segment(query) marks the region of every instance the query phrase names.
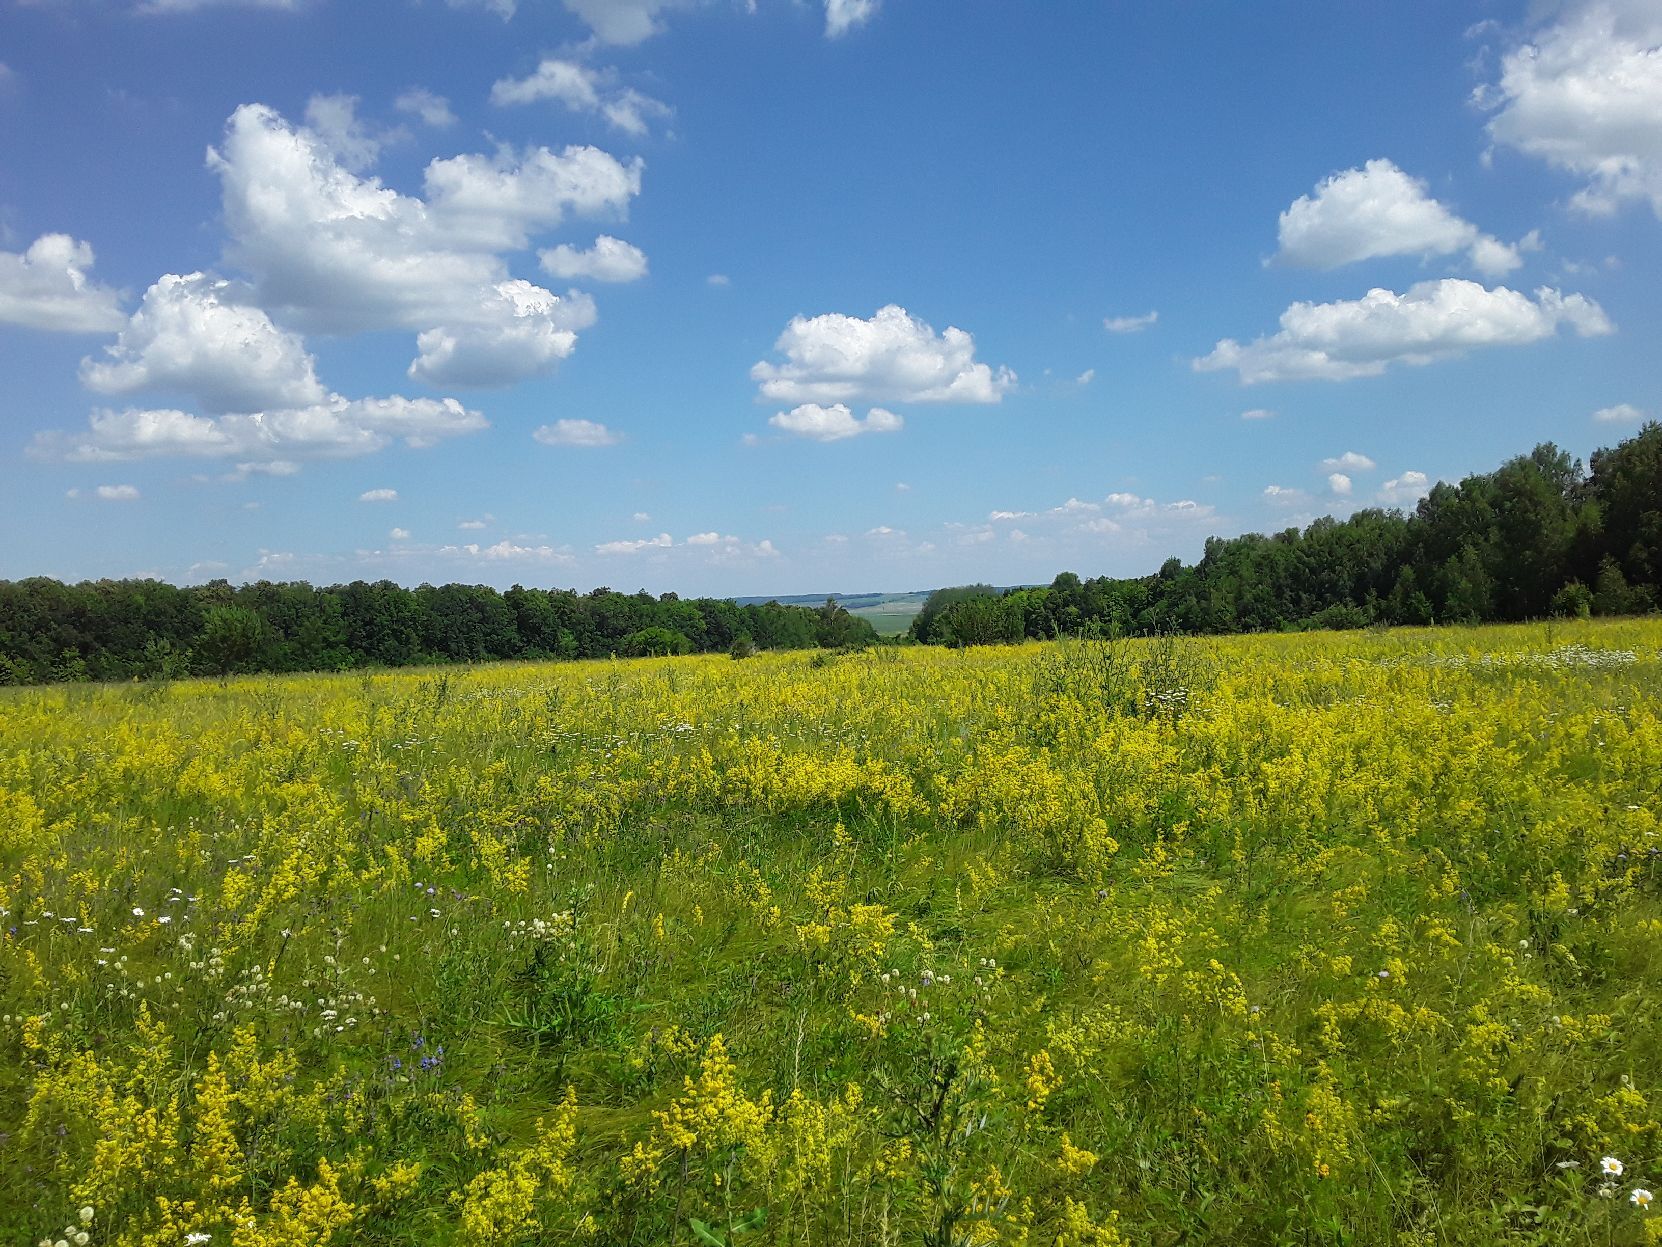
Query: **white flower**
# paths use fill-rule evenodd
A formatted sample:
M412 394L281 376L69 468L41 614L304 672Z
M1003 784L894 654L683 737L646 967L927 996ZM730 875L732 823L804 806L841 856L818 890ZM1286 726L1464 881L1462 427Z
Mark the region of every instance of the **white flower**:
M1624 1171L1623 1163L1619 1159L1612 1156L1604 1156L1601 1162L1602 1172L1607 1175L1614 1176L1621 1176Z
M84 1206L79 1211L78 1215L82 1224L90 1224L94 1218L94 1209L90 1206Z
M171 923L172 919L170 915L161 915L156 918L157 923L165 925Z
M1641 1209L1647 1209L1653 1198L1652 1192L1644 1188L1635 1188L1630 1195L1630 1203Z
M186 1235L184 1242L191 1247L196 1247L211 1240L212 1235L205 1232L192 1232Z
M1574 1170L1580 1168L1580 1162L1575 1160L1565 1160L1556 1162L1556 1167L1560 1170Z
M145 916L145 911L140 907L134 907L132 911L133 916L141 918Z

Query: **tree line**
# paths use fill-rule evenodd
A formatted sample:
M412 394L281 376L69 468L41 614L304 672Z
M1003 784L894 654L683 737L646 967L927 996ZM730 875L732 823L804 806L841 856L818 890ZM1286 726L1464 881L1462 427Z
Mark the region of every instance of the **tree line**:
M0 583L0 684L146 679L256 672L293 672L512 659L566 659L718 652L744 657L759 650L869 645L877 638L869 623L829 600L819 609L770 602L740 606L729 600L618 592L602 587L584 595L570 590L448 584L410 589L386 580L321 587L263 581L237 587L222 580L183 588L154 580L106 580L68 585L46 577Z
M1154 574L1135 578L1057 576L1050 586L1000 590L984 585L957 586L934 593L912 624L913 640L946 645L983 644L1093 632L1122 635L1167 632L1205 633L1521 620L1556 615L1622 615L1649 612L1662 605L1662 425L1651 421L1632 438L1593 454L1587 467L1550 443L1456 484L1438 483L1411 511L1362 509L1344 520L1324 516L1305 528L1208 540L1197 564L1170 559Z
M909 639L933 644L983 644L1086 633L1203 633L1519 620L1557 614L1637 614L1662 606L1662 425L1651 421L1632 438L1593 454L1586 468L1551 443L1455 484L1438 483L1411 513L1370 508L1275 533L1209 539L1197 564L1170 559L1154 574L1133 578L1059 576L1048 586L998 590L982 584L937 590L916 617ZM877 640L871 626L831 600L819 608L651 594L449 584L408 589L387 580L328 586L267 582L177 587L151 579L69 583L33 578L0 583L0 684L328 670L506 659L579 658L861 646Z

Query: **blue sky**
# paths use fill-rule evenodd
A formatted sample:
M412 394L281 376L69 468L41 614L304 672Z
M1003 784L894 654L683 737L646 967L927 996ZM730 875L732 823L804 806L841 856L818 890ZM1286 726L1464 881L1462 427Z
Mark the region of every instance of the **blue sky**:
M1218 534L1272 530L1373 504L1409 506L1428 488L1552 439L1581 457L1662 412L1662 10L1651 0L1392 5L921 4L915 0L147 0L0 0L0 576L456 581L738 594L922 588L963 581L1046 582L1058 571L1138 575Z

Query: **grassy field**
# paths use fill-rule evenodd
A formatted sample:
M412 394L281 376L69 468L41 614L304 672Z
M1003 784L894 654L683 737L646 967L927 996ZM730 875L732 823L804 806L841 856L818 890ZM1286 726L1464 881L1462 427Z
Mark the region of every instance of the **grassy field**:
M918 614L918 607L880 606L854 609L850 613L868 621L880 637L890 637L905 634Z
M641 661L0 692L0 1243L237 1247L394 1244L1259 1244L1630 1244L1662 1241L1646 1192L1662 1180L1662 621L1170 641Z

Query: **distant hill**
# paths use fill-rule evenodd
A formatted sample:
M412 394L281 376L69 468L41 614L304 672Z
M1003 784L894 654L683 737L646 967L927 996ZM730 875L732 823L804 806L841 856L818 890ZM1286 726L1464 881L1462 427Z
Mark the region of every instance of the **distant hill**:
M933 589L892 593L871 592L849 594L839 593L745 597L732 599L738 605L760 605L772 601L785 605L816 607L821 605L830 597L852 614L867 620L881 637L904 634Z

